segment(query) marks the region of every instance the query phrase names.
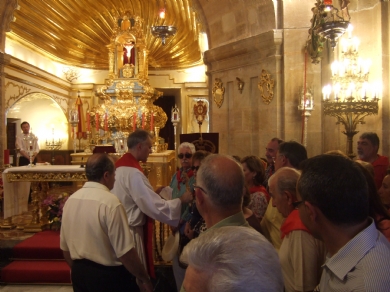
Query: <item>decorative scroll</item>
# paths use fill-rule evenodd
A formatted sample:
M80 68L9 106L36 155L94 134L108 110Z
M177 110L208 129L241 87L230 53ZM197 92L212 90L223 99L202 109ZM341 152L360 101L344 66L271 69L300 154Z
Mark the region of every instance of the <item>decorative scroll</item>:
M217 78L216 77L214 85L212 89L212 92L214 99L215 102L219 108L222 106L224 99L225 88L223 86L221 79Z
M274 96L274 85L275 81L271 79L271 74L268 74L266 70L263 69L260 78L260 82L258 83L258 87L261 93L261 96L264 103L268 105L272 100Z
M6 107L9 108L10 106L10 101L15 100L15 101L19 99L22 96L28 94L31 90L31 89L24 86L19 85L12 82L7 82L7 84L5 86L6 91L8 89L6 88L12 86L18 90L17 94L10 96L11 97L7 100Z

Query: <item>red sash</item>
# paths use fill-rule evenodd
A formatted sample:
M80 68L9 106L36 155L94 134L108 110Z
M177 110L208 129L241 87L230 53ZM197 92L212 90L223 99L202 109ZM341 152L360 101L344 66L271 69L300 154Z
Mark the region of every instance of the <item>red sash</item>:
M146 252L146 258L148 270L150 277L155 278L154 264L153 255L153 236L154 220L148 216L145 215L147 219L145 225L143 226L144 240L144 248ZM136 168L143 173L143 169L139 163L134 157L131 153L125 153L115 164L116 168L123 167L131 167Z
M308 229L306 227L302 222L299 216L299 211L297 210L293 210L286 219L283 223L280 229L281 231L281 237L282 239L291 232L295 230L302 230L307 232L310 233Z

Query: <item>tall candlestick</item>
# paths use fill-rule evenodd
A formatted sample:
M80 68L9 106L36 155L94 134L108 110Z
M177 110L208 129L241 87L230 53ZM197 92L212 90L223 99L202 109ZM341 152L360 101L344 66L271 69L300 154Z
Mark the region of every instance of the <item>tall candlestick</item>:
M99 129L99 115L97 112L95 115L95 123L96 131L100 130Z
M87 131L91 132L90 131L90 117L89 110L87 110Z
M7 165L9 164L9 157L10 159L9 155L10 151L9 153L9 149L5 149L4 152L4 164Z

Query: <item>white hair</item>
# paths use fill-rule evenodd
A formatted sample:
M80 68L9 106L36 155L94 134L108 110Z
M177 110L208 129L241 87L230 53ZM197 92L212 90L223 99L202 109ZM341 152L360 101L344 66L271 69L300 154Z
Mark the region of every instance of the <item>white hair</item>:
M189 264L193 269L208 275L207 291L218 292L248 292L259 291L278 292L283 291L284 287L283 279L278 255L271 243L266 240L264 236L250 227L236 226L227 226L214 229L210 229L197 238L191 241L184 249L181 259Z
M184 142L180 144L178 148L178 153L180 153L180 150L183 148L190 148L192 154L194 154L196 151L196 149L193 143L185 142Z

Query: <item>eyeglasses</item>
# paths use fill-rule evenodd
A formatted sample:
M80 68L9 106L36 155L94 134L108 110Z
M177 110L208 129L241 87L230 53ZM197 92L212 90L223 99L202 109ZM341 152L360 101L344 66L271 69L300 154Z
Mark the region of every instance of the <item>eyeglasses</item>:
M200 166L192 166L191 168L194 172L194 170L198 171Z
M305 202L302 200L301 201L297 201L292 203L292 204L294 208L294 209L298 209L299 206L303 203Z
M202 187L195 185L193 185L193 188L196 189L196 188L200 189L203 193L207 194L207 193Z
M184 153L186 154L181 153L179 155L178 153L178 158L181 159L185 158L184 157L188 159L192 157L192 154L190 153Z

